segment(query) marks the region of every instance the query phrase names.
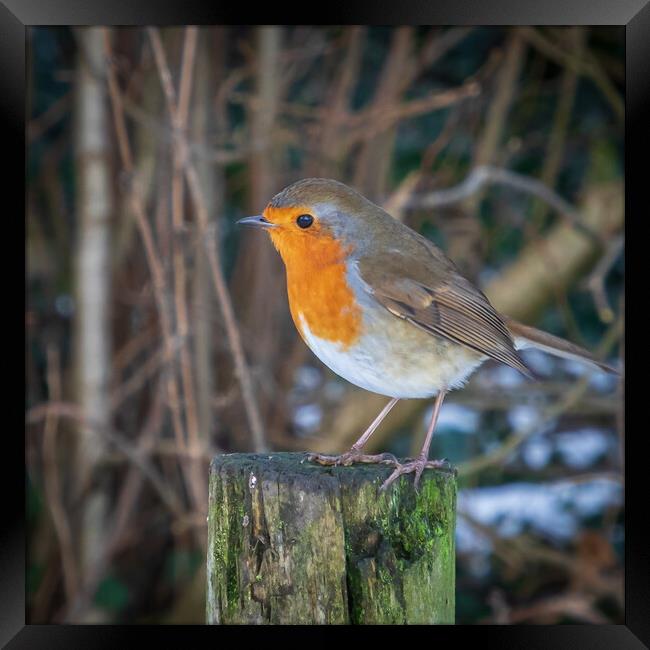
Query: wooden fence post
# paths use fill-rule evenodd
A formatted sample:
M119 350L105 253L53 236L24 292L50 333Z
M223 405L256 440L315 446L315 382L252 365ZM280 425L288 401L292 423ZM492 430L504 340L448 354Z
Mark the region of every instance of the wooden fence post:
M305 461L305 454L293 453L217 455L210 470L207 569L207 622L229 624L289 624L454 623L455 553L454 537L456 494L456 477L450 472L425 470L418 493L413 487L413 475L400 477L385 493L378 489L391 470L379 465L356 465L349 467L325 467Z

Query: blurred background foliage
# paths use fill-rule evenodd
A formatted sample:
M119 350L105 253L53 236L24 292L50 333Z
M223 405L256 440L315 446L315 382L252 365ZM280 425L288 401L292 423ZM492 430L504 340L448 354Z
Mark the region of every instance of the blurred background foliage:
M623 109L624 45L622 28L334 27L92 28L38 28L29 32L26 452L29 538L27 583L29 622L204 622L207 463L215 453L260 450L344 451L386 401L343 382L319 363L300 340L289 318L282 265L264 234L235 230L235 219L260 212L274 194L299 177L326 176L343 180L440 245L503 312L597 351L614 364L622 353L624 260L623 219ZM442 410L431 457L446 457L459 467L457 542L457 623L623 623L622 383L582 366L533 353L527 357L542 381L529 383L508 368L486 363L463 390L451 393ZM368 448L408 455L419 449L429 403L403 400L372 438Z

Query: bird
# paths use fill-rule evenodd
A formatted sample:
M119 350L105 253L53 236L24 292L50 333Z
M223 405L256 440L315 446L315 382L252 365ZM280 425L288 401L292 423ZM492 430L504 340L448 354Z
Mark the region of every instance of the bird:
M240 219L237 223L267 231L285 266L289 310L300 336L313 353L336 374L358 387L391 398L349 451L339 455L309 454L308 459L326 465L350 465L355 462L382 463L395 467L380 489L385 490L402 475L413 473L416 490L424 469L449 467L445 460L429 460L429 450L443 400L449 391L462 387L481 364L491 359L513 368L531 380L536 377L519 352L532 347L560 357L584 362L615 375L618 371L573 343L499 314L481 290L463 276L455 264L437 245L393 217L353 188L331 178L304 178L285 187L270 200L261 214ZM363 446L400 399L435 399L424 442L418 457L401 461L390 454L364 454Z

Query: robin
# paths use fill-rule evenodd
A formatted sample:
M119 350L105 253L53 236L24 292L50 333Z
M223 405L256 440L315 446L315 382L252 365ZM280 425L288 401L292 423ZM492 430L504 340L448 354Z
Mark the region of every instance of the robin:
M310 454L309 459L325 464L350 464L354 462L374 462L394 465L394 471L382 486L383 490L401 475L414 472L416 488L425 468L445 467L446 461L429 460L429 447L446 392L463 386L473 372L489 358L501 362L532 378L533 374L518 352L530 346L557 356L584 361L613 374L617 370L599 361L590 352L558 337L517 322L497 312L484 294L463 276L438 246L398 221L350 187L331 179L309 178L293 183L273 197L261 215L244 218L237 222L267 230L285 265L290 312L300 335L317 357L338 375L364 389L392 398L348 452L337 456ZM362 452L365 443L400 399L432 398L436 397L423 448L417 458L401 462L389 454L367 455Z

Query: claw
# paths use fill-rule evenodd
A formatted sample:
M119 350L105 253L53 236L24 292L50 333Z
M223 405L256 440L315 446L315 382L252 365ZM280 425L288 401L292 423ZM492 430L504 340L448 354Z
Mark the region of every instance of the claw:
M420 479L424 469L424 465L420 463L418 463L415 470L414 486L417 492L418 491L419 493L419 487Z
M400 475L400 471L399 471L401 466L398 466L388 478L381 484L380 491L382 492L386 491L389 485L395 481Z
M453 469L447 461L440 461L436 460L430 461L423 457L419 457L415 460L408 459L405 463L397 463L394 471L384 482L380 487L380 491L385 491L399 476L413 472L415 473L414 484L416 491L419 491L420 480L424 470L428 468L435 469L443 469L447 471L452 471Z

